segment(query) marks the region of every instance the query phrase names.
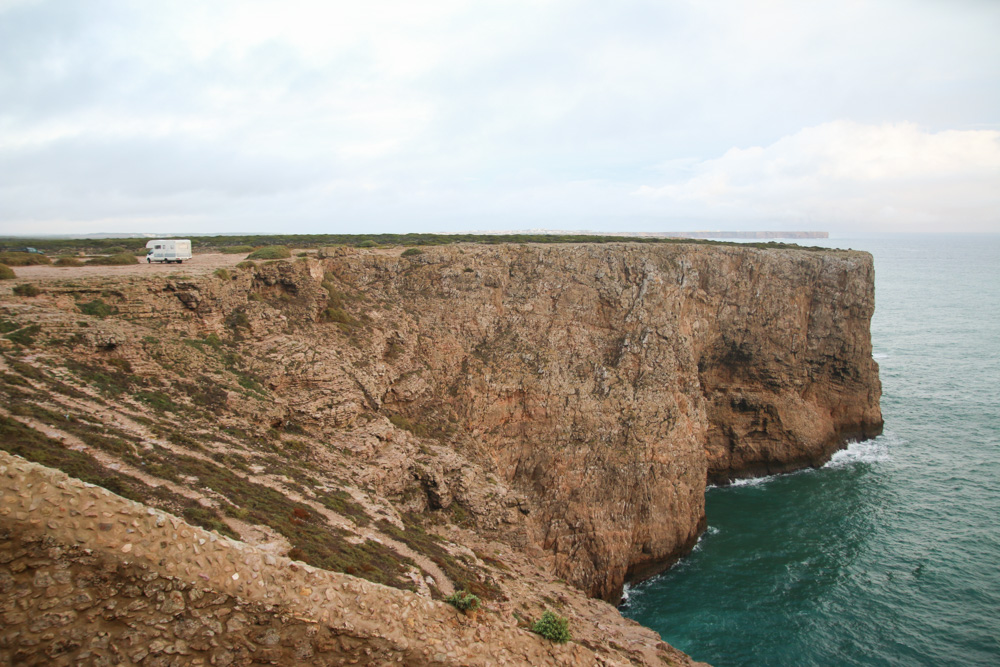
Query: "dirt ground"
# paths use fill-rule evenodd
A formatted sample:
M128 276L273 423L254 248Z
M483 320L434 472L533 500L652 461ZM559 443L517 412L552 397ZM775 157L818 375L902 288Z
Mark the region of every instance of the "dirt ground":
M46 282L82 279L96 277L128 277L148 275L205 276L220 268L230 268L245 260L247 255L241 254L203 253L194 255L191 260L186 260L179 264L146 263L144 259L140 259L140 264L123 266L102 266L60 267L45 265L13 267L18 281L29 281ZM368 250L376 254L398 256L406 249L402 247ZM291 253L293 259L303 250L293 249ZM315 257L315 250L311 250L309 255Z
M71 280L92 277L128 277L144 275L163 275L198 276L210 274L219 268L230 268L247 258L243 253L238 255L215 253L195 254L190 260L186 260L180 264L173 263L169 264L152 263L148 265L143 259L139 265L112 266L59 267L48 265L13 267L18 280L46 282L57 280Z

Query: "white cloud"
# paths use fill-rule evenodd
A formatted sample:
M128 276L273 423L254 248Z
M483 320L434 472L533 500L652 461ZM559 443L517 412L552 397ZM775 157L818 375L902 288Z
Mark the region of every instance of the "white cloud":
M1000 128L1000 3L845 0L828 5L791 0L690 2L575 0L370 0L226 0L177 2L0 0L0 234L39 231L56 222L90 232L98 225L134 230L134 221L197 219L199 228L268 230L269 225L312 231L331 220L361 221L388 231L478 226L592 226L598 217L638 228L725 226L746 220L829 221L881 218L940 220L962 200L976 216L995 202L979 191L993 135L946 131ZM937 184L914 196L905 188L924 181ZM882 124L905 118L928 128ZM725 151L733 145L765 148ZM645 183L644 197L629 196Z
M643 185L635 194L653 200L666 210L679 206L686 210L727 214L735 218L810 223L860 230L874 226L895 231L957 228L1000 231L1000 131L981 130L929 132L912 123L869 125L846 121L838 121L804 129L764 147L734 148L717 158L706 160L690 167L690 176L659 186Z

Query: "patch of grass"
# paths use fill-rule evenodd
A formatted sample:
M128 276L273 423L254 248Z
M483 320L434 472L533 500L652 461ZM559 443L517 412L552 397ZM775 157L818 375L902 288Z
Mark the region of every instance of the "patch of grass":
M43 254L37 253L30 253L11 251L0 252L0 263L9 267L16 266L47 265L52 263L50 258Z
M248 254L254 251L254 247L247 245L237 245L235 246L227 246L219 248L219 252L226 254Z
M400 255L403 257L408 257L415 256L423 254L423 251L418 248L409 248Z
M388 416L389 421L398 428L408 431L419 437L429 437L430 431L424 424L416 424L412 422L406 417L400 414L393 414Z
M269 260L286 259L291 257L291 253L287 247L282 245L274 245L272 246L265 246L257 249L248 255L247 260Z
M75 257L69 256L65 256L63 257L59 257L54 263L55 266L60 267L79 267L84 265L83 261L82 261Z
M16 274L10 267L5 264L0 264L0 280L16 279Z
M339 489L333 491L321 493L317 493L317 499L326 507L349 519L358 526L366 526L371 523L371 519L361 506L352 500L350 495L345 491Z
M569 629L567 619L550 611L545 611L539 620L534 623L531 628L532 631L556 643L564 643L572 638Z
M117 307L108 304L98 297L93 300L86 303L77 304L77 307L82 313L103 319L107 317L118 313Z
M185 521L236 539L240 538L218 515L214 510L198 505L185 507L182 511L182 517Z
M67 358L64 366L85 384L94 387L103 395L114 397L133 390L136 385L136 377L123 372L119 369L108 369Z
M116 266L121 265L130 265L139 264L138 259L132 254L125 252L93 258L85 262L89 265Z
M167 412L178 413L182 411L182 407L173 401L172 398L163 392L162 391L142 391L135 393L134 397L154 410L158 412Z
M13 287L13 294L17 296L28 297L35 297L42 293L42 290L33 284L27 283L23 284L20 284Z
M22 325L14 321L0 318L0 334L8 333L20 329Z
M195 476L204 485L223 496L236 507L245 510L249 521L269 526L289 539L294 548L290 556L321 568L353 574L383 584L412 590L413 584L402 576L411 562L382 545L370 540L355 546L346 540L347 533L331 526L305 506L290 500L283 493L251 481L227 468L199 459L183 455L167 454L159 462L173 467L178 474Z
M18 345L29 347L35 343L35 338L41 330L41 325L31 325L8 334L4 337Z
M403 518L405 529L401 530L387 521L381 519L377 524L380 531L428 557L443 570L445 574L455 587L466 591L484 599L497 599L501 595L498 587L489 580L480 581L479 571L453 556L445 547L441 538L426 532L420 524L418 516L404 513Z
M242 261L236 265L236 268L242 270L251 270L256 268L256 263L252 261Z
M229 281L231 278L230 274L228 270L224 268L219 268L214 271L213 275L219 278L224 281Z

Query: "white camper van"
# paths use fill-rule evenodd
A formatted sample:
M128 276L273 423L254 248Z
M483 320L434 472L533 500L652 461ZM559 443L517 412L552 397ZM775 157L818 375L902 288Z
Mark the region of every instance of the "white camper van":
M174 262L179 263L186 259L192 259L191 240L152 240L147 242L146 247L148 250L146 258L148 263L155 261L166 263Z

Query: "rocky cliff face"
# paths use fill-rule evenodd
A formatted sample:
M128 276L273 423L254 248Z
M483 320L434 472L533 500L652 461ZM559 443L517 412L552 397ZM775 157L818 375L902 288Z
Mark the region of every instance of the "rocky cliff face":
M705 484L819 464L848 438L872 436L881 430L877 365L872 361L868 324L874 308L872 259L867 253L625 243L604 245L450 246L410 253L332 249L314 258L244 267L202 276L173 275L138 279L80 274L71 281L39 280L42 297L2 297L0 325L5 332L1 386L9 407L0 413L7 450L236 536L258 548L439 599L457 588L475 589L488 601L487 610L517 625L556 601L583 628L610 622L549 579L564 579L592 596L616 602L626 580L656 573L691 548L703 527ZM626 649L602 632L581 631L586 646L608 661L655 662L663 649L634 629Z
M874 308L871 256L854 252L815 252L689 245L613 245L438 248L408 259L375 255L347 255L326 260L340 285L383 303L400 304L383 327L403 357L369 392L380 410L404 414L409 420L452 428L448 439L489 462L506 483L529 498L529 541L543 548L557 573L597 596L616 601L626 577L655 573L692 546L703 526L705 483L792 469L825 461L847 438L872 436L881 430L877 366L871 358L869 322Z

